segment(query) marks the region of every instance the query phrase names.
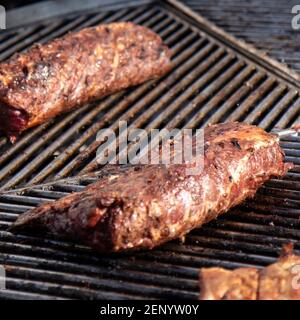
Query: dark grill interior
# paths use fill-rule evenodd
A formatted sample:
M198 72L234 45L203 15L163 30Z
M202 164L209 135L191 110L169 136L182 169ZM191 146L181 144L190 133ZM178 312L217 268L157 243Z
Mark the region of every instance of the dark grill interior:
M264 51L282 63L286 64L295 71L300 72L300 59L298 53L298 44L300 40L300 34L299 30L293 30L291 26L291 21L294 14L291 13L292 7L299 3L294 0L250 0L246 1L240 0L214 0L210 1L202 0L183 0L184 3L226 31Z
M170 74L155 83L148 83L109 97L93 104L84 106L76 111L27 132L12 146L5 137L0 138L0 187L6 189L53 180L93 170L95 163L95 155L97 147L96 134L101 128L108 127L116 128L119 120L126 120L130 127L151 128L175 127L179 128L184 127L199 128L207 124L234 120L250 122L270 130L275 127L286 128L299 120L299 84L287 75L287 82L275 76L276 68L269 66L270 72L260 66L262 59L257 56L251 60L230 47L233 45L223 43L213 37L214 32L194 21L195 26L174 7L160 3L155 5L145 5L134 8L97 13L82 14L62 19L56 19L15 31L12 36L9 32L3 34L4 40L0 46L0 59L7 58L16 51L24 50L34 42L43 42L62 35L68 31L98 24L121 20L128 20L150 27L161 35L173 51L174 69Z
M2 60L36 42L44 42L70 31L106 22L128 20L150 27L161 35L173 51L174 70L160 81L145 84L109 97L29 131L21 137L15 145L10 145L4 137L0 138L0 183L3 192L0 196L0 264L5 265L7 272L7 290L0 290L0 298L29 298L133 299L144 298L197 298L199 291L197 278L199 267L216 266L232 268L243 266L263 266L274 262L283 244L294 242L296 253L300 253L299 241L300 237L299 167L294 168L283 180L270 181L259 191L256 198L200 229L195 230L188 235L184 244L174 241L149 252L105 256L94 253L88 248L74 243L52 239L48 236L14 235L6 231L19 214L44 201L50 201L82 188L96 179L98 175L109 174L113 168L108 168L78 178L78 175L96 170L95 155L98 145L95 141L97 130L109 126L117 130L118 120L127 120L130 127L150 128L199 128L207 124L235 120L244 121L256 124L270 131L276 128L287 128L299 121L299 83L282 68L272 66L262 57L247 53L235 42L224 40L208 26L182 13L175 4L159 3L129 9L99 10L53 19L21 29L1 33L0 56ZM300 137L290 136L282 139L282 145L289 161L300 164ZM73 175L73 180L60 180ZM207 12L213 7L208 3ZM25 187L28 189L6 190Z

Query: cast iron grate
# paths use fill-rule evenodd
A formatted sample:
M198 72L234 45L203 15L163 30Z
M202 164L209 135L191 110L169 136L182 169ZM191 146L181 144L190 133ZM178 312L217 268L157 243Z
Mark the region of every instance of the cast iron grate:
M292 18L296 15L292 13L292 8L300 2L293 0L267 0L263 1L259 0L230 0L226 1L214 0L210 1L202 0L183 0L184 3L229 33L247 42L264 51L282 63L286 64L292 69L298 72L300 71L300 61L298 53L298 44L300 40L300 31L292 29Z
M97 147L96 134L101 128L110 127L117 130L119 120L126 120L130 127L137 127L146 129L184 127L199 128L211 123L237 120L256 124L271 131L274 127L286 128L298 121L300 104L299 91L299 83L283 69L271 64L262 57L251 54L235 41L226 39L212 28L210 24L205 24L194 17L182 12L174 0L124 9L104 10L67 16L51 19L14 30L15 34L1 33L0 59L4 60L15 52L24 50L35 42L42 43L70 31L97 24L124 20L142 24L158 32L173 51L174 68L171 73L156 82L152 82L127 90L86 106L27 132L18 141L14 146L8 143L6 137L0 137L0 185L2 190L51 181L92 171L96 168L95 158Z

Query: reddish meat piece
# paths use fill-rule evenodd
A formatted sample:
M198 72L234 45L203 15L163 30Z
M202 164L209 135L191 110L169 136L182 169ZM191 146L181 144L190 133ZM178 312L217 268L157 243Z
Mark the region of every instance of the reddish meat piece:
M14 55L11 59L0 64L0 129L9 135L12 139L24 130L42 123L64 112L69 111L83 104L105 96L115 92L144 82L148 80L162 76L171 68L170 51L163 43L159 36L147 28L127 22L120 22L84 29L78 32L70 33L61 38L56 39L46 44L33 46L28 52Z
M101 178L98 182L87 187L81 192L72 194L53 203L43 205L20 216L14 225L13 230L30 229L41 229L51 233L76 239L91 246L100 251L105 252L126 250L134 248L151 248L173 239L181 237L193 229L198 227L224 213L247 198L252 197L260 186L271 177L279 177L284 175L291 165L284 163L284 155L278 143L276 136L268 133L257 127L239 123L229 123L210 126L205 129L204 162L204 169L195 175L187 174L187 168L201 162L196 159L191 162L166 166L162 165L148 165L139 169L129 168L113 175Z

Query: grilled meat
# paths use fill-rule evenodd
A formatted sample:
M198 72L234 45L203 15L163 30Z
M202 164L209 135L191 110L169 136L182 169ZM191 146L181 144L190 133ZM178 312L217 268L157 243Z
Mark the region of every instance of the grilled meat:
M259 274L257 269L253 268L240 268L233 271L228 270L220 268L203 268L200 272L200 286L201 290L200 295L200 300L257 300L257 294L258 278Z
M24 130L42 123L62 113L75 108L80 105L129 87L163 75L171 68L169 49L164 45L160 37L147 28L126 22L120 22L84 29L75 33L70 33L61 38L52 41L44 45L35 45L27 53L14 55L11 59L0 64L0 130L9 135L12 139Z
M300 300L300 256L295 256L292 252L288 252L280 257L277 262L265 268L260 271L259 283L258 300Z
M194 228L198 227L222 214L248 197L253 196L258 188L271 177L281 177L292 165L284 163L284 155L278 143L276 136L268 133L257 127L239 123L228 123L210 126L205 129L204 146L204 168L196 174L187 174L187 169L199 162L199 158L182 164L162 165L149 165L138 168L129 168L113 175L104 177L97 182L87 187L81 192L75 193L52 203L45 204L20 216L11 230L37 229L79 240L103 252L119 251L137 248L152 248L165 242L183 236Z
M260 270L253 268L240 268L232 271L219 268L204 268L200 270L200 300L300 300L300 257L290 252L287 255L281 256L277 262Z

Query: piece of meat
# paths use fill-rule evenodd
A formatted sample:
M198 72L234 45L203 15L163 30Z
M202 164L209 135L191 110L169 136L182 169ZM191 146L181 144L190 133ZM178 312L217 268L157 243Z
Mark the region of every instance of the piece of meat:
M296 256L291 252L286 252L288 253L279 258L278 262L275 263L261 270L260 275L259 285L258 300L300 300L300 256Z
M279 177L284 175L292 164L284 164L284 155L274 134L269 134L257 127L239 123L229 123L210 126L205 129L204 146L204 168L196 174L187 173L189 168L195 168L195 164L202 163L197 157L203 157L202 153L192 160L182 164L162 165L148 165L137 168L129 168L111 176L104 177L81 192L75 193L52 203L42 205L20 216L11 230L34 229L41 230L75 239L89 245L102 252L107 252L141 248L152 248L165 242L183 236L194 228L198 227L222 214L248 197L252 197L260 186L271 177Z
M0 64L0 129L13 139L24 130L42 123L64 112L68 111L86 103L118 91L164 75L171 68L170 51L163 43L159 36L147 28L127 22L118 22L85 29L78 32L71 33L43 45L35 45L25 53L15 55L7 61Z
M221 268L202 268L200 271L200 286L201 290L199 299L202 300L257 300L258 278L259 274L257 269L253 268L240 268L233 271L228 270Z
M277 262L260 270L253 268L239 268L233 271L220 268L202 268L199 273L200 289L200 300L300 300L300 256L296 256L292 252L288 252L283 256L281 256Z

